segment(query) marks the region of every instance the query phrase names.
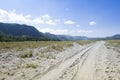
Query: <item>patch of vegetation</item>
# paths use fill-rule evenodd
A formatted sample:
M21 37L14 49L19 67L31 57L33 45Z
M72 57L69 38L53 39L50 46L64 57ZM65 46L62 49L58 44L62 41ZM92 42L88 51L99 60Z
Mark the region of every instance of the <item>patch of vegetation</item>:
M28 48L32 49L35 48L40 47L51 46L58 45L56 46L60 48L64 46L64 47L68 47L73 46L73 42L71 41L23 41L21 42L0 42L0 50L4 49L8 49L6 50L10 49L14 49L14 48L18 50L19 51L24 50ZM53 46L53 48L54 48L54 47Z
M81 40L76 42L80 45L85 45L95 42L95 40Z
M28 51L24 53L19 55L20 58L29 58L33 56L33 51L31 50L29 51Z
M31 64L26 64L26 68L37 68L39 66L37 64L29 63Z
M48 47L48 49L53 49L57 51L62 51L64 48L73 46L73 42L71 41L60 41L62 42L57 42L57 43Z
M45 57L44 53L45 53L42 49L40 52L39 50L38 56L43 57Z
M0 80L5 80L7 78L3 78Z
M40 57L44 57L48 59L55 59L55 55L53 55L53 54L48 52L53 52L54 50L58 52L60 52L67 47L69 47L73 46L73 42L71 41L62 41L58 42L60 41L56 41L51 43L53 43L53 44L49 46L44 49L40 50L38 54ZM49 54L45 54L47 53L48 53Z
M55 56L52 54L50 54L46 56L48 60L49 59L55 59Z
M108 49L112 49L120 53L120 40L106 40L107 43L106 44Z

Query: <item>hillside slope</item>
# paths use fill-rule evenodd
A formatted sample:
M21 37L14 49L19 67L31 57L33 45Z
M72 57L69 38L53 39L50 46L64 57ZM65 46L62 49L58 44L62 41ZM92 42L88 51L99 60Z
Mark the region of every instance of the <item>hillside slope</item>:
M40 32L35 28L33 26L23 25L18 24L4 23L0 23L0 32L1 32L7 35L16 36L28 36L36 38L44 38L44 34Z

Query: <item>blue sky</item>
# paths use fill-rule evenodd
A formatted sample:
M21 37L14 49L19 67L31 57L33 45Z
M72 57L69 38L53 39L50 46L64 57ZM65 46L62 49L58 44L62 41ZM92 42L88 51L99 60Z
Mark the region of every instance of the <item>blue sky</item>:
M0 22L18 23L22 24L26 24L34 26L40 31L43 32L49 32L55 34L63 34L77 36L99 37L112 36L110 35L119 34L120 32L120 0L1 0L0 3Z

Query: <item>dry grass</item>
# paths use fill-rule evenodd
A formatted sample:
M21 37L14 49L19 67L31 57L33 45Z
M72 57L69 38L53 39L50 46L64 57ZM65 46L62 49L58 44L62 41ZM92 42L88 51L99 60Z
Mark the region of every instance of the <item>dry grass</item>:
M29 51L28 51L24 53L19 55L18 57L23 58L29 58L33 56L33 51L31 50Z
M45 53L56 51L56 52L60 52L67 48L68 47L69 47L73 46L73 42L71 41L62 41L60 42L56 42L53 44L41 50L40 51L38 54L38 56L42 57L46 57L48 59L55 59L55 56L52 54L51 53L47 54Z
M26 68L37 68L39 66L37 64L29 63L31 64L26 64Z
M109 40L105 41L108 42L106 44L108 49L111 48L116 51L120 53L120 40Z
M25 41L23 42L0 42L0 50L4 49L7 50L14 49L14 48L18 50L16 51L20 51L23 50L27 48L34 49L32 48L42 47L56 45L56 43L59 47L62 46L67 46L65 47L72 46L72 41Z
M18 50L18 51L23 50L27 48L33 49L34 48L40 47L51 46L51 48L56 49L58 48L56 47L62 48L64 47L62 46L67 47L73 46L73 41L24 41L22 42L0 42L0 50L3 49L14 49L14 48ZM77 41L80 45L89 44L90 43L95 41L89 40L84 40L86 41L82 40L81 41Z
M26 48L31 48L42 47L50 45L54 42L50 41L24 41L22 42L0 42L0 49L10 49L17 48L18 50L22 50Z
M62 51L65 47L69 47L73 46L73 41L24 41L22 42L0 42L0 51L4 51L8 50L9 51L13 49L18 50L16 51L21 51L29 48L30 49L38 48L39 46L39 48L42 47L47 47L45 46L49 47L45 50L48 52L50 52L52 48L53 49L57 51ZM94 41L88 40L84 41L80 40L82 41L75 41L81 45L90 44L88 43L96 42ZM20 56L22 57L26 57L30 54L27 54L32 52L28 52Z
M85 45L95 42L95 40L80 40L82 41L78 41L76 42L80 45Z
M117 47L119 47L120 49L120 40L108 40L107 42L111 45Z

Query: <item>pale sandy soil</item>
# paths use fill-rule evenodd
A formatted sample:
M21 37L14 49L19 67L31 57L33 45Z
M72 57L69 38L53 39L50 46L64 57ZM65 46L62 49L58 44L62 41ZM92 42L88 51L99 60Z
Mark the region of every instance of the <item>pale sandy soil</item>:
M88 45L82 46L81 46L76 43L74 43L74 46L69 48L67 48L61 52L54 51L46 53L43 55L48 57L44 57L44 58L38 56L38 54L41 49L42 48L38 48L34 49L33 48L34 56L30 58L26 58L22 59L18 58L17 55L22 53L25 51L21 52L11 52L1 53L0 56L0 80L120 80L120 57L117 55L120 55L120 53L110 48L108 49L103 41L99 41ZM35 68L26 68L25 65L29 63L32 63L37 65L37 67ZM50 57L52 54L52 57L48 58L49 55Z

